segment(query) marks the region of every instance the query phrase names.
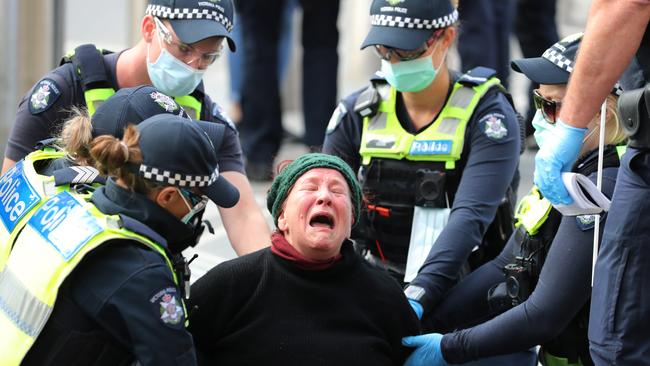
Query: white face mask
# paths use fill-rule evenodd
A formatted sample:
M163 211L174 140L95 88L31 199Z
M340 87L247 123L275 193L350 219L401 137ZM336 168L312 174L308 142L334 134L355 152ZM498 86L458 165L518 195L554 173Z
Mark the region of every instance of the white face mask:
M190 94L198 85L201 81L205 70L199 70L192 67L179 60L169 53L163 46L158 34L158 40L161 50L159 57L154 63L150 62L149 53L149 44L147 47L147 67L148 73L154 87L166 94L172 96L182 96Z

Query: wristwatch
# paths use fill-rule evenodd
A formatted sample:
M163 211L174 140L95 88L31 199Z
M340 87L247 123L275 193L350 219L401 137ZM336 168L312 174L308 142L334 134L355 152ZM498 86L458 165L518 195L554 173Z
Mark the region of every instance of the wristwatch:
M419 286L413 285L408 285L404 291L405 296L409 299L415 300L421 303L422 305L422 300L425 294L426 294L426 290L423 288Z

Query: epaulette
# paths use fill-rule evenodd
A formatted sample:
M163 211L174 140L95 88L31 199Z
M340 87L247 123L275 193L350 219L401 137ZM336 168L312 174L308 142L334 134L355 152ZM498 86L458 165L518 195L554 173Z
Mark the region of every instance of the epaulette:
M61 149L60 145L61 139L57 137L53 137L51 138L50 138L38 141L35 145L35 149L44 151L48 150L55 151L61 151Z
M75 48L74 52L68 54L62 58L60 65L71 62L76 73L79 77L84 91L98 87L110 87L110 80L105 68L104 59L103 55L111 53L111 51L103 50L98 49L94 44L85 44Z
M495 70L485 67L480 66L474 68L470 70L459 78L458 82L464 85L469 86L475 86L480 85L484 83L491 78L497 75Z

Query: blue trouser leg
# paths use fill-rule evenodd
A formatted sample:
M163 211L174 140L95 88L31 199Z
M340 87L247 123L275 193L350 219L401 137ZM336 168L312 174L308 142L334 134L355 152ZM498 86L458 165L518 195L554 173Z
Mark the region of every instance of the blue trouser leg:
M556 0L518 0L516 8L515 25L515 30L522 53L525 58L540 57L546 49L559 40L555 18L556 10ZM532 99L532 89L539 87L531 83L529 98L529 106L526 116L526 136L532 135L534 131L531 124L535 111Z
M281 120L281 108L278 77L278 45L281 17L284 0L243 0L238 2L238 7L243 34L244 50L237 50L245 53L244 70L244 76L241 95L242 115L242 120L238 127L242 144L242 148L248 163L271 165L275 156L280 148L283 132Z
M241 88L243 80L244 63L245 57L242 26L239 23L232 31L231 36L235 41L239 48L239 52L228 52L229 73L230 83L230 97L232 101L239 102L241 98ZM280 82L282 81L286 72L291 54L292 29L293 13L296 7L295 0L288 0L283 11L281 22L281 27L279 36L278 55L278 73ZM236 19L239 19L239 14L236 14Z
M460 4L461 29L459 37L458 48L462 63L462 70L467 71L478 66L484 66L496 70L499 77L505 85L509 74L510 49L509 42L512 25L513 9L511 0L462 0Z
M305 126L304 143L308 146L320 147L323 143L326 127L333 111L336 107L338 58L337 48L338 44L338 37L337 21L339 9L339 0L300 0L303 11L302 34L303 56L303 76L302 83L303 109Z
M650 153L628 148L622 160L600 250L596 265L589 326L590 351L595 365L641 365L650 363L650 159Z

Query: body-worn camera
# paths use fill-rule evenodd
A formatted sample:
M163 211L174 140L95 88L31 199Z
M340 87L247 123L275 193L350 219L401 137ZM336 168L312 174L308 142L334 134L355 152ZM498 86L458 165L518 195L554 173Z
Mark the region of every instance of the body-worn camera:
M445 188L446 176L445 172L427 169L420 169L416 171L415 188L415 205L423 207L436 207L443 208L448 206L446 200Z
M525 301L530 295L532 291L532 280L530 270L526 264L521 262L525 260L522 258L517 258L520 263L513 263L506 265L503 269L506 276L506 288L508 296L510 297L514 306L515 306Z

